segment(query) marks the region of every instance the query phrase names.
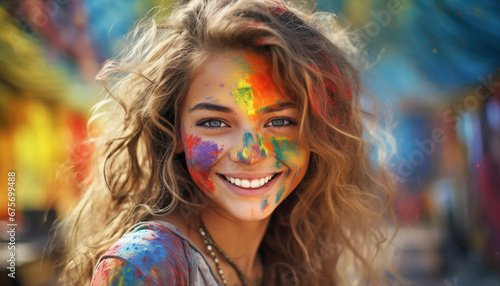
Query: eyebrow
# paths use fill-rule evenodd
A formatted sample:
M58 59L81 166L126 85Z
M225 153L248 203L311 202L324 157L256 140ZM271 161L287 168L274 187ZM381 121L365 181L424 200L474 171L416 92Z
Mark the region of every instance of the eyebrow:
M283 103L272 104L272 105L260 108L255 112L258 113L268 113L275 112L283 110L290 108L294 108L296 106L291 102L281 102Z
M225 113L234 113L233 109L230 108L225 106L209 103L199 103L188 109L188 113L189 113L196 110L206 110L217 111ZM255 112L258 113L264 113L262 114L268 113L275 112L283 110L290 108L294 108L296 106L291 102L281 102L283 103L272 104L272 105L260 108Z
M231 108L215 104L207 103L199 103L190 108L188 108L188 113L189 113L195 110L200 110L202 109L216 111L227 113L233 113L233 111Z

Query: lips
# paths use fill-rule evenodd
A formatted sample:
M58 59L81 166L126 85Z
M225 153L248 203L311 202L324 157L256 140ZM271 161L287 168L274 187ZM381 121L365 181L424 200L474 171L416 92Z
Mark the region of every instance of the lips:
M235 177L224 175L222 175L223 178L230 183L239 187L248 189L249 188L259 188L265 186L274 176L275 175L271 175L253 179L248 179Z

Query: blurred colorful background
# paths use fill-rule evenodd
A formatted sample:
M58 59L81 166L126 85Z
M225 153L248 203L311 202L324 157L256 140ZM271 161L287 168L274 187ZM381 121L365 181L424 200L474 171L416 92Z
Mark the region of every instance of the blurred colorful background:
M500 285L500 2L496 0L465 1L461 0L418 1L414 0L310 0L300 2L316 9L336 13L340 22L357 32L358 38L366 44L367 61L372 67L364 73L366 89L381 99L394 118L393 133L397 141L398 155L392 162L391 171L398 184L399 192L395 208L400 224L400 232L396 240L399 271L417 285L470 286L474 285ZM64 215L77 200L82 191L77 186L88 169L88 157L92 150L82 143L87 139L86 124L91 106L101 98L102 90L93 79L103 61L117 54L124 36L138 19L143 16L153 7L166 2L150 0L0 0L0 151L0 173L6 184L9 172L16 172L16 280L8 277L8 205L7 185L2 188L0 199L0 285L57 285L58 268L53 267L58 254L57 245L50 247L47 238L55 218ZM77 163L70 172L64 167L68 160Z

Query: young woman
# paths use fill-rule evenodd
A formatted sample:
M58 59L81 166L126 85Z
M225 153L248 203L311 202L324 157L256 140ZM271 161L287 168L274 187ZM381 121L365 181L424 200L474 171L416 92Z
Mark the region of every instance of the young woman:
M390 284L380 260L386 256L385 240L389 237L385 219L391 216L392 190L389 178L381 167L373 163L367 153L366 130L361 120L359 75L353 61L355 55L344 33L333 25L331 15L301 12L275 0L195 0L175 6L169 17L156 16L153 20L140 22L132 35L132 46L117 59L106 63L98 76L104 83L109 95L96 109L91 122L104 122L96 141L96 167L87 192L64 224L69 231L67 239L67 261L62 281L66 284L91 285L373 285Z

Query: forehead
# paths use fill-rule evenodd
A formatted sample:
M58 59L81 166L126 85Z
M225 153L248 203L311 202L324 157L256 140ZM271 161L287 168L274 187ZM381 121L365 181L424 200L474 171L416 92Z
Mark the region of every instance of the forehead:
M188 92L185 103L186 108L203 101L215 101L224 102L246 103L246 107L254 106L260 106L273 104L283 101L289 101L280 91L273 80L272 73L272 66L270 60L264 55L248 51L229 51L211 57L193 77Z

